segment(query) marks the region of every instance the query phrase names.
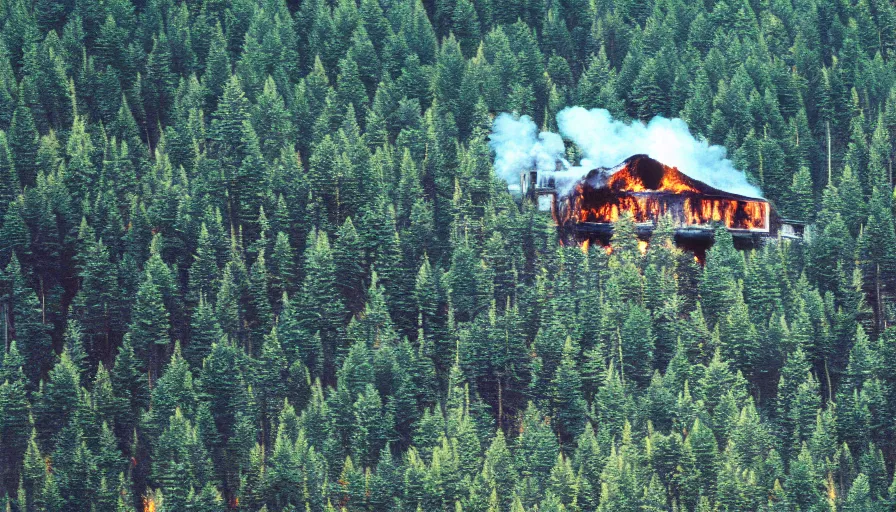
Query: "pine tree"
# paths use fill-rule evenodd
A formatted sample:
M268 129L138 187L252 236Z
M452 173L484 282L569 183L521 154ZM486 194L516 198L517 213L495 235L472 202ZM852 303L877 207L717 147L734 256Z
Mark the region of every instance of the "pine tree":
M251 267L249 273L249 281L250 309L246 319L250 330L250 338L247 352L252 355L258 349L253 349L253 345L258 346L266 334L270 332L274 319L271 304L269 299L270 293L268 279L268 273L263 249Z
M220 272L217 261L217 256L208 226L203 222L200 228L194 259L189 271L189 289L195 301L203 299L213 300L218 287Z
M743 399L746 395L746 383L742 375L733 371L730 367L729 362L721 357L721 351L717 350L697 383L696 394L702 399L707 410L711 414L715 412L715 408L721 404L725 395L729 393L738 400Z
M854 169L849 165L845 165L836 190L838 193L841 205L855 204L854 208L842 208L841 212L848 227L850 232L854 237L859 234L863 218L868 214L868 205L864 199L865 193L862 188L860 177Z
M212 31L205 63L205 70L202 78L204 87L209 92L206 101L206 111L214 111L232 71L229 54L221 25L218 22Z
M76 413L79 405L81 391L79 371L70 358L68 352L63 352L59 360L50 372L48 379L43 387L37 407L37 422L40 439L44 442L49 442L66 426Z
M336 95L338 104L341 110L348 109L350 105L355 109L362 109L368 106L369 100L366 89L360 77L357 63L350 55L339 62L339 72L337 79Z
M543 415L531 402L523 415L522 432L517 440L515 453L518 458L516 465L519 469L521 478L525 480L531 479L530 485L534 485L538 489L544 489L550 479L550 472L556 461L559 451L558 443Z
M0 176L2 176L2 184L0 184L0 215L5 217L9 204L20 194L20 186L13 160L13 156L8 142L8 138L5 132L0 131Z
M718 323L722 355L732 363L734 367L742 372L749 378L755 377L754 373L760 359L760 339L755 327L750 319L748 308L743 299L740 282L734 293L734 301L725 317Z
M859 473L853 481L842 507L842 510L850 512L869 512L875 510L875 506L872 500L871 491L869 487L868 477L863 473Z
M197 395L193 380L193 375L186 360L182 357L179 345L177 345L173 354L160 378L156 382L151 392L150 411L154 435L160 435L169 423L169 419L179 409L190 418L196 413Z
M119 298L115 292L118 287L115 270L107 246L100 240L94 240L92 231L87 227L86 222L82 222L81 238L86 247L82 254L81 270L82 288L76 303L81 311L79 320L86 338L86 347L93 359L100 359L108 353L114 340L125 327L123 319L114 314L116 312L115 303Z
M18 178L22 185L30 186L35 183L37 172L37 160L39 145L38 133L31 110L24 103L23 92L19 92L19 102L14 112L9 131L9 144Z
M24 359L19 353L15 342L12 342L2 361L0 379L0 416L0 464L2 470L0 484L7 492L17 488L19 475L22 469L22 459L28 446L28 432L32 430L31 407L26 394L26 378L22 369Z
M202 488L211 474L211 464L196 430L178 407L171 416L166 429L160 437L154 457L152 478L164 492L166 506L175 511L178 507L186 509L192 489Z
M241 257L237 254L232 254L233 259L226 264L222 274L220 287L216 295L215 310L218 322L226 335L234 340L241 339L244 335L245 308L242 303L246 285L246 270Z
M4 261L9 261L13 255L20 259L27 256L30 250L31 235L22 216L24 208L24 196L19 196L18 200L10 202L7 209L0 232L2 242L0 242L0 258Z
M253 110L252 117L252 123L262 143L262 153L269 161L279 155L281 148L291 146L293 137L293 127L283 99L278 92L273 78L269 76L265 81L263 90Z
M693 132L700 133L705 133L709 125L712 112L712 92L706 70L700 68L697 72L692 83L690 95L685 103L682 113L683 119L687 121L690 128Z
M462 52L464 56L468 57L472 56L478 46L480 38L480 21L473 3L469 0L459 0L455 3L453 12L451 13L452 33L457 37Z
M568 337L563 349L563 357L552 381L552 398L554 413L562 433L571 440L577 437L582 433L584 423L587 418L586 409L586 404L582 396L582 382L576 362L579 354L578 344L574 343L572 339Z
M282 231L277 233L269 263L271 296L278 300L285 293L290 293L294 292L298 284L296 280L297 276L296 261L293 248L286 233ZM278 312L283 307L283 303L279 303Z
M38 381L52 366L53 357L49 326L44 323L45 314L35 294L26 281L17 257L13 255L12 259L3 274L6 292L5 302L12 320L12 330L7 325L7 336L16 340L25 359L24 369L28 378L29 389L34 389Z
M353 406L355 421L355 426L352 437L352 445L356 454L358 461L366 467L374 466L380 452L392 436L394 421L389 411L384 409L379 394L371 384L367 384L362 394L358 397Z
M151 134L158 136L154 133L157 126L164 126L170 123L171 110L173 105L176 85L176 77L172 69L172 57L170 45L167 36L163 33L157 37L153 37L152 48L147 57L147 69L143 84L144 106L147 116L147 124Z
M132 435L132 428L136 422L137 412L142 408L147 408L149 404L149 390L146 373L142 371L142 364L136 356L133 349L130 334L126 335L115 359L115 363L110 372L110 376L115 396L124 403L124 410L120 422L120 431L126 436Z
M685 440L685 450L689 450L693 454L695 466L699 472L697 479L702 495L706 496L711 495L715 482L715 477L718 471L718 446L712 431L697 418L694 422Z
M260 351L256 373L258 394L257 401L262 414L262 420L266 425L265 432L268 437L268 442L273 438L272 431L274 424L274 420L279 414L288 393L289 367L283 351L276 327L265 337Z
M455 249L452 254L451 268L446 276L449 286L451 301L458 321L468 321L474 318L479 308L483 306L479 297L480 284L477 280L477 273L476 269L477 263L476 256L472 248L463 246Z
M169 332L169 321L170 315L165 305L159 284L155 282L152 275L147 272L139 288L135 304L130 329L133 346L137 357L144 362L146 368L148 368L151 382L158 377L164 351L170 343Z
M788 214L799 220L811 221L814 217L813 204L813 186L811 174L807 167L801 167L794 175L790 190L790 199L787 201L789 210Z
M892 198L875 188L869 204L870 208L867 225L863 230L857 242L864 282L874 287L871 296L873 300L872 306L875 312L878 329L884 320L885 313L881 310L882 306L884 290L888 283L892 283L896 274L896 256L892 248L896 240L896 231L891 210Z
M703 311L706 315L708 326L713 327L719 321L732 306L737 289L735 280L744 273L743 261L733 246L732 238L727 229L719 227L715 232L715 242L713 248L707 252L706 263L703 275L700 281L700 298Z
M507 444L503 430L498 430L494 438L485 453L485 458L482 476L498 496L495 501L499 501L503 507L508 507L513 500L512 490L515 486L519 478L519 474L516 469L516 465L511 452Z
M244 368L244 353L231 343L218 343L213 345L210 353L205 359L201 373L201 391L208 404L217 432L220 437L218 442L213 444L210 448L214 462L225 474L238 471L240 459L226 457L229 445L224 443L234 443L241 427L240 422L250 418L249 399L243 375L234 373L233 368ZM234 454L244 458L248 452L238 452ZM216 450L225 450L222 454Z
M790 463L790 473L785 491L785 499L790 506L806 509L819 506L821 499L818 483L819 479L815 465L805 445L798 456Z
M344 349L344 331L343 324L344 306L336 286L336 269L327 234L323 232L312 232L305 253L305 278L303 282L301 296L302 326L307 332L319 334L323 352L323 361L324 375L333 377L338 356Z
M192 367L197 368L201 367L202 362L211 350L213 344L221 342L224 337L224 333L215 316L214 309L208 300L202 297L191 319L191 339L184 351L185 357L190 363Z
M355 342L364 343L370 347L377 348L384 346L393 346L398 339L388 312L383 292L378 286L378 277L375 271L371 277L371 284L367 294L368 300L364 308L348 327L348 336Z
M337 232L337 237L334 243L333 256L336 271L340 278L337 284L339 288L345 303L350 311L354 312L359 311L363 303L365 271L363 265L364 255L360 240L351 218L347 218Z
M658 59L669 56L663 51L656 59L652 58L644 62L632 86L629 98L638 117L642 119L649 119L656 115L667 112L668 106L665 92L669 90L669 85L662 73L666 69L666 60L662 66L658 63Z
M617 334L619 340L617 346L619 351L612 357L618 356L622 369L622 375L626 379L644 386L648 383L653 372L653 363L655 347L655 341L648 311L639 305L634 305L629 308L624 321Z
M224 86L221 98L212 118L211 129L211 154L221 160L225 180L233 179L246 151L243 140L244 128L244 122L249 120L249 103L242 89L239 79L236 75L231 75Z
M295 301L291 300L285 295L281 302L283 307L278 318L277 327L283 349L288 359L308 368L314 376L320 376L322 370L323 360L322 349L319 332L313 335L302 327L300 314L295 305Z

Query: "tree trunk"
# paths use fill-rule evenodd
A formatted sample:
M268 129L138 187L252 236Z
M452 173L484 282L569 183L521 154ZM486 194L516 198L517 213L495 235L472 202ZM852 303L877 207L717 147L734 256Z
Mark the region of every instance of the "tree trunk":
M503 392L502 379L503 378L499 377L498 382L498 415L497 419L499 428L502 428L503 414Z
M830 121L826 121L826 128L827 150L827 156L828 178L828 185L831 185L832 177L832 167L831 158L832 160L831 151L831 142Z
M884 315L883 306L881 298L880 273L880 267L878 263L875 268L875 289L877 308L877 328L879 332L883 329L884 319Z

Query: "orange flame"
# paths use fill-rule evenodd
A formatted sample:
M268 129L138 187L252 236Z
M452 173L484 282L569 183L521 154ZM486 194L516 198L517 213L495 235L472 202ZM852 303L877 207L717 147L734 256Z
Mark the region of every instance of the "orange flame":
M156 505L155 501L153 497L143 496L143 508L144 512L156 512Z
M629 212L636 223L653 223L661 216L670 215L678 226L695 226L721 223L730 229L768 231L769 204L765 201L726 193L712 188L688 177L676 169L656 162L636 158L627 162L626 166L608 178L605 184L597 188L586 179L577 184L562 206L561 222L616 223L623 212Z
M615 173L609 178L606 186L613 190L621 192L642 192L651 191L660 192L683 193L687 192L700 193L694 184L686 182L683 176L680 172L665 172L659 182L655 187L649 187L644 183L643 179L637 176L630 167L626 166Z
M629 212L637 223L652 222L664 215L669 214L681 225L703 225L715 222L720 222L730 229L767 229L767 203L760 201L748 201L731 199L704 197L693 197L641 195L618 195L610 202L588 206L583 205L583 199L580 195L575 198L572 217L578 222L611 223L617 222L623 212Z

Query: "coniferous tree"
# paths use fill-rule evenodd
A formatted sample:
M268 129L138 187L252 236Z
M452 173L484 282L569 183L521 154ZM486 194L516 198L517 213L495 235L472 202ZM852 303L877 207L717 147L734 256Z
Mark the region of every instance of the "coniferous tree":
M343 324L344 306L336 286L336 269L327 234L323 232L312 232L305 254L305 277L301 291L302 313L302 325L305 330L320 336L324 359L323 361L324 375L333 375L336 359L344 350L344 331Z
M80 376L77 368L70 358L68 352L64 352L51 371L48 379L42 389L38 410L39 428L38 432L41 440L47 443L51 440L65 428L76 413L79 406L81 389L80 382Z
M789 214L800 220L809 221L814 218L813 205L813 186L811 174L807 167L802 167L794 174L788 201Z
M634 305L629 310L625 317L624 321L617 334L618 338L618 353L613 355L614 357L618 355L624 378L641 385L646 385L652 374L652 369L655 346L654 337L649 316L646 310L640 306Z
M579 352L578 346L568 337L563 349L563 357L552 382L554 415L560 423L561 432L571 439L578 437L582 432L586 417L586 404L581 393L581 377L576 366L576 360Z
M22 367L26 360L19 354L15 341L3 356L0 389L0 418L0 445L2 445L0 460L3 468L2 479L3 489L9 494L18 487L18 478L22 468L22 461L29 442L28 436L32 426L31 409L26 392L26 379Z
M861 260L860 265L863 271L864 282L874 287L871 295L874 301L871 305L875 311L878 326L885 321L882 305L888 284L893 282L896 275L896 255L893 250L896 239L891 203L892 199L891 195L885 195L875 188L869 204L870 208L867 224L857 242Z
M258 349L253 349L253 346L257 347L263 338L270 330L273 324L273 314L269 296L270 296L267 267L263 249L249 270L249 281L250 309L247 319L250 330L250 336L248 353L252 354Z
M31 109L24 104L24 98L21 91L19 95L19 103L14 112L11 124L9 128L9 144L18 178L22 185L31 185L35 182L37 171L37 162L39 146L38 133Z
M34 389L38 381L52 365L53 357L49 328L44 321L44 313L37 297L26 281L17 257L13 255L12 260L4 271L6 308L12 325L7 327L7 336L17 340L25 362L23 368L29 380L29 388Z
M171 508L180 507L187 508L192 490L201 489L211 476L210 462L196 430L178 407L170 418L168 426L160 437L154 457L153 472L153 479L165 493L165 505Z
M149 369L150 381L154 380L158 376L165 348L170 344L169 331L169 323L170 315L165 305L163 296L158 283L155 282L151 274L147 273L139 288L134 307L132 324L130 330L132 334L131 338L136 355L145 362L145 367Z
M0 187L0 214L5 215L9 205L19 194L20 190L19 179L16 173L12 152L9 145L7 134L0 130L0 175L3 179L3 183Z

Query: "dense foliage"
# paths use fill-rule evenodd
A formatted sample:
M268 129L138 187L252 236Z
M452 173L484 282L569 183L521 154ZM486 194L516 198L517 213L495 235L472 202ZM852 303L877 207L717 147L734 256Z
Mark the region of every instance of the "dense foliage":
M0 0L0 291L5 349L0 367L0 507L12 511L468 511L890 511L896 509L896 327L896 267L892 175L896 143L896 7L884 0L302 0ZM739 252L722 229L703 267L672 245L672 228L664 221L642 255L629 218L617 225L613 253L560 246L549 218L512 199L493 172L487 140L492 114L506 111L529 115L551 130L557 110L571 104L607 108L620 118L682 117L709 142L722 145L786 216L815 222L806 243L770 242L755 251Z

